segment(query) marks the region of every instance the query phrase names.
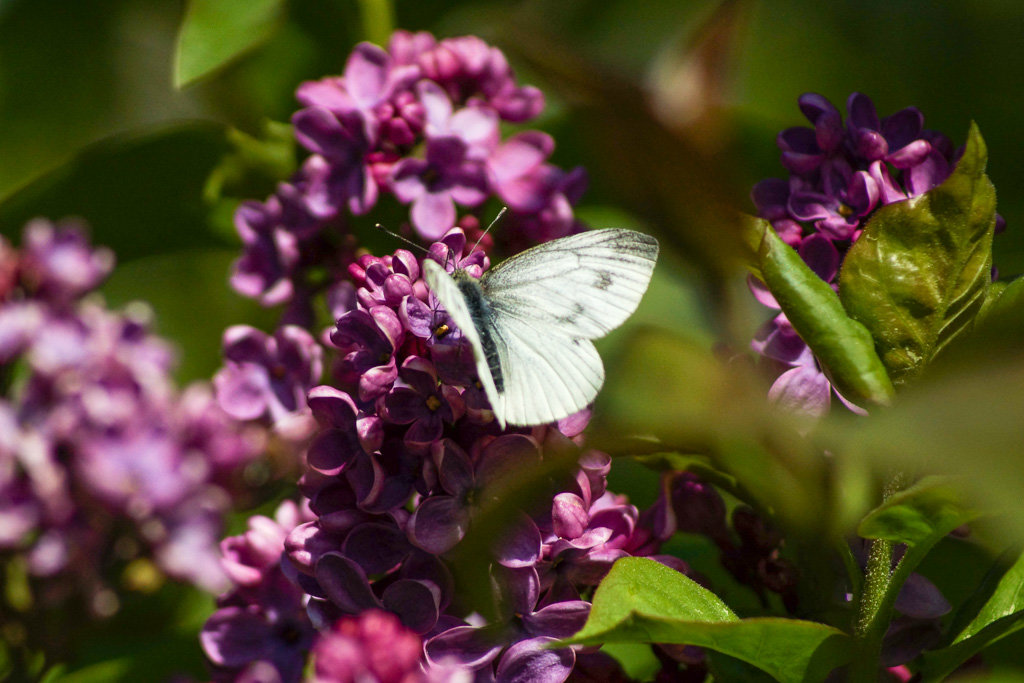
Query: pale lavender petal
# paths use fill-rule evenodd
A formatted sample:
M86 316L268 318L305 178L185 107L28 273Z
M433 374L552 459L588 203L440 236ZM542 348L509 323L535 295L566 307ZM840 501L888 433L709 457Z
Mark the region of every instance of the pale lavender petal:
M380 101L384 91L385 82L388 74L389 58L388 54L380 47L371 43L364 42L356 45L347 62L344 73L345 87L360 108L368 108L374 106Z
M455 205L449 193L432 194L425 193L414 200L411 211L411 219L419 234L424 238L433 240L437 239L454 226L456 215Z
M829 407L831 386L827 378L814 366L798 366L787 371L778 378L769 390L769 400L790 412L820 417L828 412Z

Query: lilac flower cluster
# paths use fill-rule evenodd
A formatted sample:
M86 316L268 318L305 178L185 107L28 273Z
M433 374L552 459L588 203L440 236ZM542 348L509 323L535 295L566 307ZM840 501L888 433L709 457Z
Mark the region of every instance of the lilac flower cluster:
M799 107L813 127L796 127L783 130L777 138L782 164L789 172L789 179L769 178L753 187L752 198L760 216L770 221L782 239L795 248L815 273L834 286L844 254L860 235L866 221L877 208L923 194L943 182L951 173L959 154L945 135L923 128L923 114L911 106L881 120L870 98L855 92L847 100L847 118L845 126L840 111L821 95L809 93L798 98ZM799 337L781 312L757 332L752 348L778 365L781 373L768 393L771 399L793 410L819 416L829 410L832 388L806 344ZM751 278L751 289L759 302L778 311L778 303L763 284ZM851 410L861 410L838 396Z
M340 278L353 259L352 217L365 215L388 195L409 208L410 222L417 235L429 242L438 239L455 225L478 225L479 213L492 216L496 209L483 206L492 197L511 209L503 227L516 248L579 231L572 207L586 187L584 170L565 171L548 162L555 145L551 136L538 131L524 131L502 140L501 122L521 123L538 116L545 103L537 88L519 86L502 52L473 36L436 40L430 33L395 32L386 50L366 42L355 47L341 76L302 84L296 94L303 108L293 116L295 137L311 153L296 174L264 202L245 201L234 216L245 250L235 266L231 284L238 292L269 305L291 303L286 319L305 324L310 318L309 297Z
M145 311L119 313L107 310L99 299L83 299L103 281L114 265L112 252L90 247L82 225L37 220L27 224L20 250L0 238L0 562L20 562L28 569L37 606L54 606L72 598L83 599L93 615L108 616L118 608L117 594L110 588L115 572L137 557L151 557L164 572L209 590L221 590L227 584L216 553L224 513L242 468L262 452L263 431L238 426L218 407L208 386L196 383L179 393L171 379L175 359L170 345L150 332Z
M302 589L311 623L328 642L352 642L353 635L337 636L339 620L377 610L393 614L423 642L422 674L436 677L456 672L500 679L565 681L577 659L573 649L549 650L544 646L579 630L590 611L586 597L618 557L654 554L663 539L653 528L653 518L605 489L611 458L594 450L580 452L578 469L569 477L537 483L529 500L514 501L518 510L492 546L489 573L496 607L488 620L471 610L447 563L483 512L504 499L511 484L566 449L579 449L579 435L590 418L586 412L549 426L502 432L475 377L471 351L421 277L421 263L405 249L385 258L363 255L348 268L352 282L335 288L329 296L337 322L328 334L332 385L311 388L307 404L319 428L307 447L308 472L299 483L314 518L291 530L284 543L283 571ZM319 354L295 326L285 327L273 336L262 335L246 358L260 366L259 377L277 376L287 387L292 373L265 371L287 352L296 354L287 366L306 369ZM236 618L240 608L230 596L208 626L206 649L217 666L236 663L222 654L254 642ZM431 257L478 275L489 265L483 252L467 253L466 235L456 227L430 248ZM236 387L240 406L251 400L253 382L223 382L221 398L229 408ZM297 680L293 664L281 664L272 646L263 642L264 654L248 659L273 661L282 680ZM339 654L324 654L330 645L317 644L318 661L337 669ZM258 600L244 608L260 616L268 610ZM685 569L680 561L665 557L664 562ZM263 384L265 396L275 393ZM344 666L364 666L353 660Z

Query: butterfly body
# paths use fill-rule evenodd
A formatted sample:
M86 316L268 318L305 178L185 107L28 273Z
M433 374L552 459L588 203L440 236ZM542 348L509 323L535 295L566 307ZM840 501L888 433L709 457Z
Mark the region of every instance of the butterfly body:
M592 402L604 381L604 368L591 340L602 337L623 323L636 308L649 283L659 248L654 238L631 230L612 229L587 232L545 243L515 255L485 273L479 280L458 269L450 275L441 265L431 260L424 261L425 279L473 349L478 375L499 424L530 425L552 422L576 413Z

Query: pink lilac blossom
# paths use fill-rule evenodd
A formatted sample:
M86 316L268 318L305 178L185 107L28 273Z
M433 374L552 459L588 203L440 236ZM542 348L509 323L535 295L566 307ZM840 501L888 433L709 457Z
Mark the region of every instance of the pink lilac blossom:
M770 221L782 239L795 248L815 273L835 288L843 256L860 235L867 220L878 207L918 196L941 184L949 176L959 156L950 140L940 133L923 128L923 114L913 106L881 119L871 99L858 92L848 97L846 125L839 110L820 94L806 93L797 100L801 111L813 126L788 128L777 135L781 164L790 172L787 179L770 178L757 183L750 194L759 216ZM814 357L781 312L759 329L751 346L780 372L768 395L771 400L791 410L819 417L829 410L834 389ZM776 310L780 308L764 284L751 277L749 286L759 302ZM836 394L847 407L856 412L863 411ZM997 231L1005 224L997 217Z
M353 217L363 216L384 201L407 206L412 231L426 242L436 241L458 223L495 214L500 201L510 207L507 243L517 248L582 230L571 209L584 191L587 176L581 167L567 172L549 162L555 141L539 131L522 131L503 139L500 123L521 124L539 115L545 100L538 89L519 85L501 51L472 36L437 40L429 33L395 32L386 49L364 42L355 47L341 75L303 83L296 92L302 108L292 117L296 139L310 154L295 175L264 202L245 201L236 212L235 225L244 247L230 280L236 291L270 306L288 303L285 321L307 325L312 319L311 297L345 277L345 270L357 260L352 234Z
M174 353L168 342L152 334L145 310L121 313L107 309L97 297L82 299L102 283L114 265L111 251L90 246L81 223L34 220L26 226L22 246L17 250L0 238L0 392L0 562L24 560L42 608L57 607L70 598L84 601L96 616L108 616L116 609L115 572L134 558L150 558L167 574L209 590L220 590L227 582L217 560L216 545L242 469L262 452L263 430L240 426L219 408L208 385L197 383L180 392L173 382ZM114 546L120 549L116 562L108 552Z

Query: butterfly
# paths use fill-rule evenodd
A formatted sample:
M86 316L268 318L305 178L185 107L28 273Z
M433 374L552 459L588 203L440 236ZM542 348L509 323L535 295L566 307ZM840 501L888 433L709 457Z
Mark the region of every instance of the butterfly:
M425 280L472 348L478 376L499 425L527 426L554 422L580 411L592 402L604 382L604 366L591 340L603 337L620 325L635 311L649 284L658 254L658 242L651 236L625 229L607 229L585 232L538 245L517 254L485 272L479 280L457 268L450 276L444 266L428 258L423 263Z

